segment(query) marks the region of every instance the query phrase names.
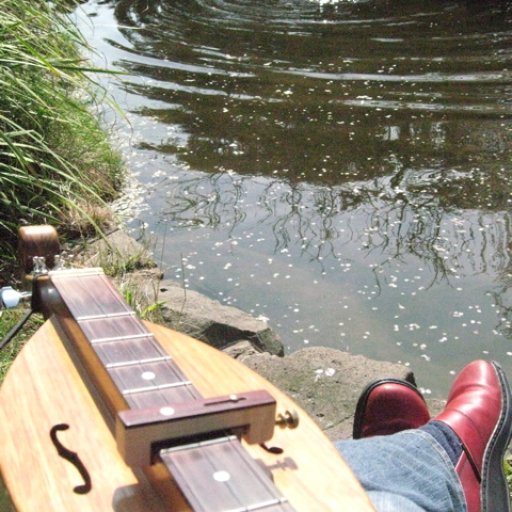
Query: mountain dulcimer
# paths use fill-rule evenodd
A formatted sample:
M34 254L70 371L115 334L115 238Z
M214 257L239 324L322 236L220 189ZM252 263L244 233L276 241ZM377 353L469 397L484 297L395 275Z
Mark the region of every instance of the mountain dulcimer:
M278 389L240 363L208 345L167 328L139 320L100 269L65 269L46 272L39 270L29 278L33 281L32 305L48 319L24 347L12 365L0 391L0 465L2 476L16 509L20 511L191 511L211 512L226 511L295 512L338 511L364 512L373 510L365 494L342 458L309 416ZM28 272L33 256L53 262L58 243L55 231L47 226L33 226L20 229L20 253Z

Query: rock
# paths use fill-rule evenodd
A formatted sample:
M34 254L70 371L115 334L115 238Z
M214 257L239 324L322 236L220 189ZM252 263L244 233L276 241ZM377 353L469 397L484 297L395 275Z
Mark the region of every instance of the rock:
M174 329L206 342L218 348L223 348L241 340L247 340L258 350L278 355L283 355L283 345L277 334L269 327L266 319L254 317L234 307L226 306L199 293L183 288L179 284L169 280L161 281L158 299L162 304L160 311L166 324Z
M223 348L240 340L249 340L251 344L259 350L279 355L283 355L283 345L278 336L268 325L264 318L256 318L236 308L225 306L197 292L185 289L175 282L169 280L161 281L162 274L155 264L147 248L130 237L125 231L119 229L110 233L104 238L89 242L80 250L78 258L80 264L84 266L102 266L106 273L115 275L116 284L120 290L128 295L130 305L139 311L145 311L155 303L159 304L158 310L164 323L174 329L185 333L219 348Z
M251 355L261 354L261 352L255 349L251 342L247 340L241 340L223 349L223 352L235 359L239 359L242 360L247 357Z
M155 268L156 266L149 250L131 237L124 230L118 229L105 236L105 238L100 238L93 241L89 241L85 246L80 248L79 261L82 265L90 267L99 266L103 268L107 274L113 274L124 273L143 268Z
M294 399L316 420L319 425L332 440L350 438L352 433L352 424L357 400L366 384L375 379L390 377L405 379L414 384L414 376L410 369L402 365L372 360L360 355L354 355L334 349L321 347L313 347L300 350L283 358L267 354L257 354L239 351L238 359L271 382Z

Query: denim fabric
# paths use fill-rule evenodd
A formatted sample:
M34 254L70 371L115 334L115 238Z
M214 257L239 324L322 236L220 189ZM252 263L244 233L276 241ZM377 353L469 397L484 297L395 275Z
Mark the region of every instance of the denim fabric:
M452 464L446 452L433 436L421 430L407 430L397 434L386 436L377 436L359 440L338 441L336 446L360 482L378 512L466 512L466 505L462 487Z
M463 451L463 445L456 433L446 424L440 421L432 420L419 429L430 434L436 439L446 452L454 466L455 466Z

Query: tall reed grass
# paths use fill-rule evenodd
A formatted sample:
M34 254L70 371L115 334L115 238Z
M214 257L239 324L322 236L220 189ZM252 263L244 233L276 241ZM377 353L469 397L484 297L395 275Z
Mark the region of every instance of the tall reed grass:
M17 228L20 224L51 223L60 225L60 230L81 230L100 221L105 201L112 197L121 177L121 165L117 156L113 153L92 109L97 103L98 88L88 77L89 70L80 55L87 44L74 26L59 8L62 1L50 2L43 0L0 0L0 272L11 254Z

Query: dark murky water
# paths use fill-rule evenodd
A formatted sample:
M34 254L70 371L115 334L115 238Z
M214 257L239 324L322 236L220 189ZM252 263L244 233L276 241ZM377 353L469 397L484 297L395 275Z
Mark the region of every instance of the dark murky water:
M412 365L421 386L437 395L445 392L455 370L476 357L495 358L512 372L512 233L510 209L512 202L511 144L512 134L512 3L492 1L374 0L361 1L277 0L114 0L83 4L82 30L101 54L97 58L128 73L123 78L105 83L127 113L130 128L118 122L116 129L139 185L139 207L131 226L143 224L156 235L167 275L223 302L268 318L290 351L309 345L324 345Z

